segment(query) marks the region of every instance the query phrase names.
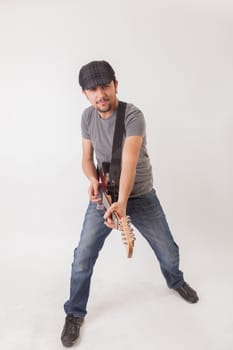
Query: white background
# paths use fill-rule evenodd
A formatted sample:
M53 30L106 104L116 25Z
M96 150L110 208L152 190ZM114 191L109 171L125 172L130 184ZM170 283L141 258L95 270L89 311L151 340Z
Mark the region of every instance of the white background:
M96 265L88 308L89 312L77 346L81 349L126 349L130 346L136 349L194 349L231 350L233 345L232 297L233 289L232 264L232 168L233 24L233 3L229 0L178 0L145 0L141 2L130 0L67 1L63 0L32 1L0 0L0 236L1 240L0 337L1 348L6 350L61 349L59 337L64 323L63 302L68 298L70 267L74 247L78 242L83 216L87 203L87 181L81 171L81 151L80 118L82 111L88 104L82 95L78 83L78 72L81 66L92 60L105 59L114 67L119 83L119 98L135 104L144 112L147 124L148 146L154 173L155 186L165 211L175 239L180 247L182 269L188 282L196 288L200 296L200 303L191 306L166 287L157 263L149 247L138 233L133 260L127 260L119 235L115 230L107 241Z

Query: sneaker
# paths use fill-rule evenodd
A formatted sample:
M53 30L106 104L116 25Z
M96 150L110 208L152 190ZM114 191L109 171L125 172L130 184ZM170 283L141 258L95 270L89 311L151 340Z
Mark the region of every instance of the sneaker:
M78 338L79 337L80 329L84 319L79 317L75 317L71 314L70 314L66 316L65 323L61 336L61 340L63 345L66 347L71 347Z
M199 299L197 294L195 290L193 290L185 281L184 284L180 287L175 289L181 296L182 297L187 301L191 303L195 303L198 302Z

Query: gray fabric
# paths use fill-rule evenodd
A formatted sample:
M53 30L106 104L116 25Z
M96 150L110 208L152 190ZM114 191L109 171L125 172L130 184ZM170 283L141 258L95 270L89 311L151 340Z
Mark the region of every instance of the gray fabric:
M143 141L140 152L139 158L136 169L136 176L134 186L132 191L130 197L138 196L146 193L152 190L153 186L152 169L146 146L146 129L144 115L139 109L132 104L128 103L126 109L125 123L126 137L131 136L143 136ZM91 140L95 153L96 159L98 164L101 165L103 161L110 162L112 153L112 146L116 116L116 111L107 119L101 119L96 109L91 106L83 111L81 124L82 138Z

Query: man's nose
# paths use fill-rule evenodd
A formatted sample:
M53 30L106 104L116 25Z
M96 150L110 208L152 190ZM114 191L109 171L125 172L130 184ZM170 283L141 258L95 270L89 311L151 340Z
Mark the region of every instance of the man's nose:
M104 96L105 93L103 87L99 86L96 88L96 93L97 97L101 97Z

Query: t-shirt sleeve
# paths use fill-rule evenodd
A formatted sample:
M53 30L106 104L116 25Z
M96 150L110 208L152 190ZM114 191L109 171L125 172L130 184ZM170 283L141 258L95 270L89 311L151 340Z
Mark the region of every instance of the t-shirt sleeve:
M143 114L139 109L134 109L136 110L130 111L128 115L126 115L125 121L126 137L131 136L144 136L145 134L145 128L146 128L144 115Z
M84 111L81 118L81 134L84 139L90 139L90 136L88 128L89 122L88 113L85 111Z

